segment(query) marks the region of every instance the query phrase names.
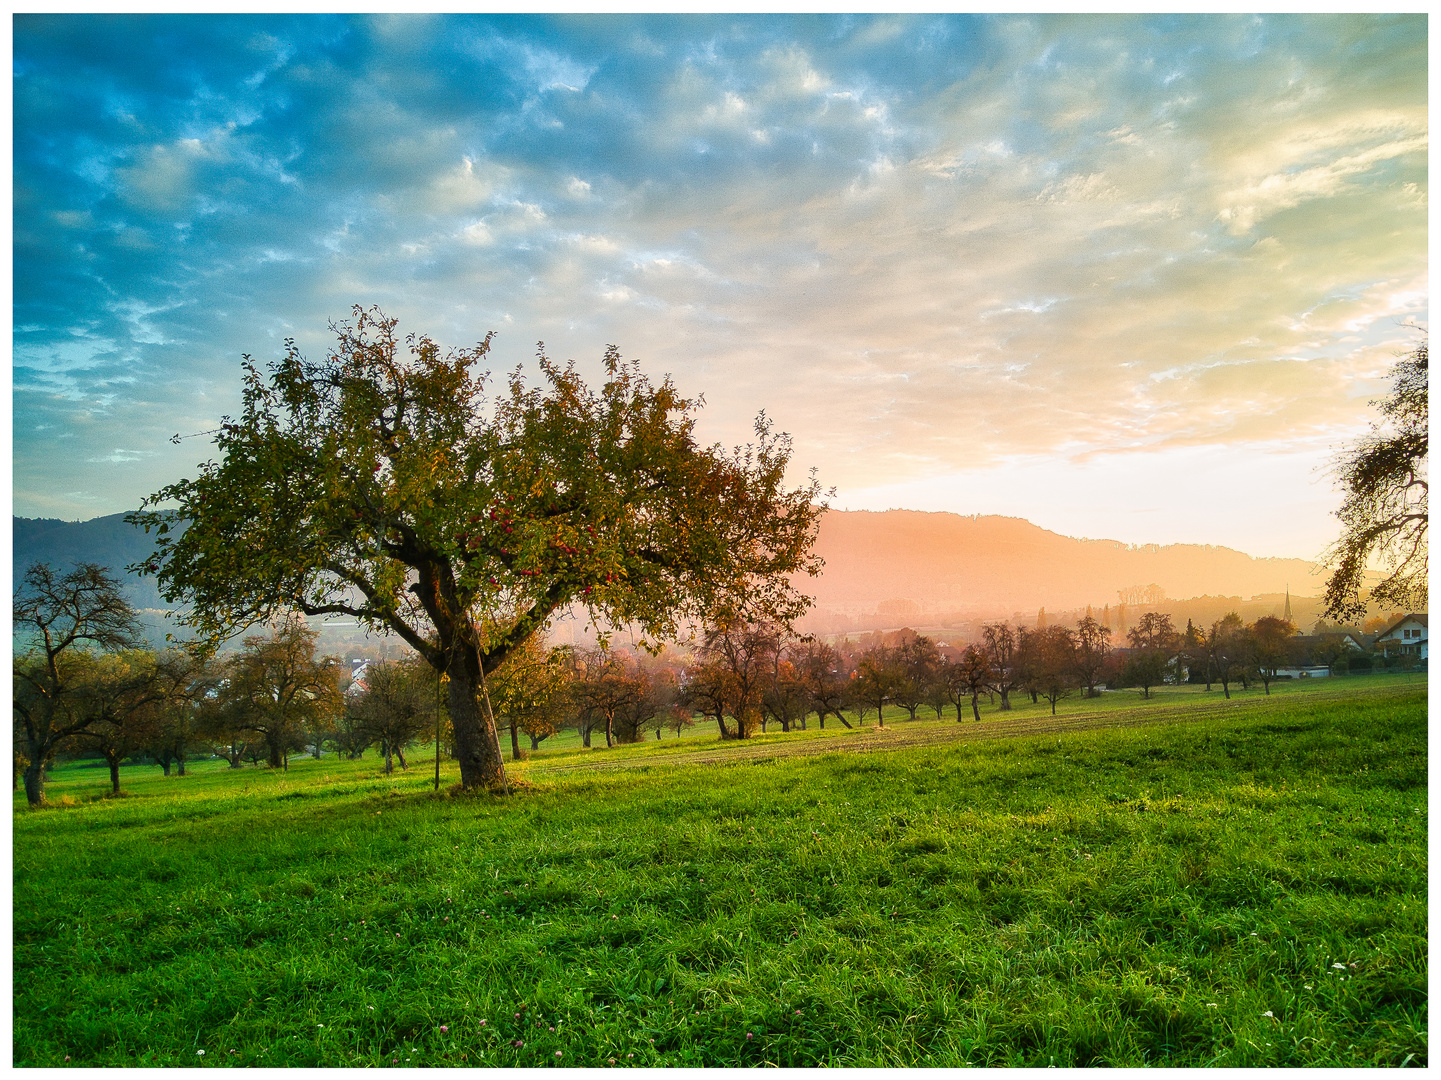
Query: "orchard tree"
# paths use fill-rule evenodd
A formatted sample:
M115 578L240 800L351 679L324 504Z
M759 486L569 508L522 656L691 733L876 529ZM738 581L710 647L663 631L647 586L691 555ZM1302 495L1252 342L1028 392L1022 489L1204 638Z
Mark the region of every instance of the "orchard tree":
M877 726L884 728L883 710L885 704L893 699L906 677L903 663L896 648L877 643L865 651L858 660L853 681L853 696L857 703L865 707L874 706L877 710Z
M12 608L12 631L29 650L12 661L12 710L14 715L16 749L25 757L24 784L30 807L44 803L44 768L60 746L88 727L94 715L82 707L87 667L82 658L87 649L113 652L142 646L136 614L121 593L120 583L98 564L81 563L62 576L43 563L35 563L26 571Z
M898 677L895 683L892 700L906 709L911 720L915 721L917 710L929 700L933 687L940 677L943 660L936 645L927 637L907 633L895 647L894 655Z
M392 774L396 758L404 771L407 767L405 747L435 730L437 695L435 672L417 658L407 660L376 662L367 665L364 678L364 689L346 702L346 711L356 720L357 736L367 745L377 745L384 760L384 773Z
M1289 641L1298 629L1290 622L1275 616L1263 616L1250 626L1249 632L1252 644L1255 667L1263 683L1265 693L1269 696L1269 683L1276 678L1276 670L1287 663L1290 654Z
M1206 635L1206 649L1209 660L1218 680L1222 683L1224 697L1230 698L1229 687L1231 682L1239 679L1246 674L1252 661L1252 642L1250 634L1237 612L1230 612L1214 623Z
M572 699L582 712L599 720L604 731L608 748L613 747L617 739L617 722L628 709L639 704L647 689L644 679L634 661L606 648L580 651L577 655L578 676L569 685Z
M1052 625L1034 631L1030 636L1034 639L1034 670L1032 676L1034 688L1051 704L1051 714L1055 715L1058 700L1068 695L1082 683L1077 664L1078 647L1075 633L1067 627Z
M247 637L241 650L229 663L226 694L239 706L239 725L263 737L270 767L288 769L288 752L303 748L306 733L321 728L324 719L341 710L339 661L314 655L318 632L309 628L301 617L292 615L281 620L269 635Z
M1074 635L1076 672L1087 697L1098 697L1096 686L1106 665L1110 650L1110 629L1100 624L1089 614L1079 622Z
M531 740L531 750L557 730L556 721L569 692L571 660L567 649L546 647L539 634L528 639L514 651L508 661L489 682L488 689L495 717L509 730L513 762L520 757L519 737L522 730Z
M983 642L992 672L992 685L1001 698L999 707L1003 712L1011 709L1009 695L1011 691L1020 687L1022 674L1017 655L1017 634L1008 624L996 623L983 626Z
M806 638L792 648L792 659L797 676L807 695L809 710L816 710L822 730L827 715L834 715L847 729L852 727L843 711L847 703L850 681L845 670L845 661L835 647L812 638Z
M995 676L987 650L971 645L966 648L961 658L953 667L951 685L961 694L969 698L975 722L980 723L978 700L980 695L989 691L994 684ZM958 703L956 719L961 720L960 708Z
M1166 673L1180 649L1180 638L1172 626L1170 615L1146 611L1137 625L1127 633L1131 652L1122 673L1123 682L1130 686L1140 686L1143 690L1143 697L1148 698L1150 688L1162 684Z
M542 385L528 387L518 369L494 400L486 397L488 337L472 348L445 352L427 336L398 337L395 319L356 307L351 321L334 326L337 346L319 363L305 359L292 341L267 373L246 356L240 418L224 420L215 435L216 455L193 477L162 488L130 519L157 534L155 553L137 569L155 576L166 600L190 605L184 621L215 642L283 609L353 616L369 628L396 633L448 680L448 706L464 788L502 788L506 781L495 725L480 703L482 682L561 607L577 601L609 626L634 625L651 638L674 636L681 621L748 602L753 614L786 623L810 602L789 583L791 574L817 572L821 561L810 553L822 507L818 482L788 488L791 442L760 415L754 443L730 452L698 445L693 432L699 400L683 398L669 379L654 385L612 346L605 354L606 382L593 392L574 369L537 355Z

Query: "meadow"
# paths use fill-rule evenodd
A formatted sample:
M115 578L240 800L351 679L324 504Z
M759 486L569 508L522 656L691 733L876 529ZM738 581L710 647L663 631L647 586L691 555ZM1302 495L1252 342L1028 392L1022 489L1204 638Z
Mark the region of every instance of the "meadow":
M14 1064L19 1065L477 1066L1424 1065L1427 1061L1426 677L1381 675L1286 685L1270 696L1168 688L1150 702L1128 694L985 713L983 723L886 718L886 728L819 729L722 744L703 727L683 738L586 751L562 739L511 767L511 797L457 795L452 763L434 795L429 752L417 749L408 772L381 776L377 761L293 758L286 773L197 762L183 779L127 765L122 798L106 798L107 771L72 762L51 775L48 809L14 812Z

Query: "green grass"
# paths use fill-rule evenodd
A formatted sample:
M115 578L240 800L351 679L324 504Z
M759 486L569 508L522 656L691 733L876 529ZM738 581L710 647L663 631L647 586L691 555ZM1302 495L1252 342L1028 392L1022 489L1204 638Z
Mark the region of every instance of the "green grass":
M106 770L61 767L47 789L57 808L15 812L14 1063L24 1065L146 1065L853 1065L1415 1065L1427 1063L1425 677L1376 676L1287 687L1269 697L1173 692L1150 704L1118 695L1063 703L1056 720L1032 706L978 725L950 720L766 736L747 746L694 737L589 753L561 746L516 766L512 798L432 796L428 758L387 779L373 762L294 759L288 775L202 763L184 780L127 766L124 798L105 799Z

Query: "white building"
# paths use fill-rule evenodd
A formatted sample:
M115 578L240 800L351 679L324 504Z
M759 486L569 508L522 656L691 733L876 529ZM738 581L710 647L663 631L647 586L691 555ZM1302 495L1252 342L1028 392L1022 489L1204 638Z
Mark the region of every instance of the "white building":
M1376 640L1376 646L1386 655L1400 655L1419 660L1426 660L1428 655L1427 640L1428 642L1427 613L1416 614L1406 615L1380 634Z

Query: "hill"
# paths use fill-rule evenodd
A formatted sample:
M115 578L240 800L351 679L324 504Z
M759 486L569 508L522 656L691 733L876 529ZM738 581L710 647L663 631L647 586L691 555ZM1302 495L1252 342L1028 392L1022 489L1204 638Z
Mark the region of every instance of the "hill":
M806 625L818 631L864 629L922 619L925 615L959 617L1008 617L1019 611L1032 615L1042 606L1052 612L1118 603L1121 591L1156 586L1170 599L1214 596L1228 609L1236 604L1218 598L1246 598L1290 590L1293 597L1320 593L1321 585L1309 561L1298 559L1255 558L1228 548L1203 545L1128 545L1112 540L1077 539L1046 530L1020 518L900 511L832 511L823 516L816 548L827 562L820 577L799 582L818 602ZM14 517L13 567L17 583L30 563L41 559L61 568L78 561L93 561L118 573L149 555L152 540L117 514L81 522ZM124 575L130 602L157 618L164 605L152 580Z
M1311 562L1301 559L1255 558L1232 549L1207 545L1129 545L1113 540L1078 539L1051 532L1019 518L892 510L883 512L828 511L822 520L816 549L827 562L820 577L800 583L817 601L817 612L857 614L877 608L904 619L927 611L993 615L1118 604L1122 591L1155 585L1170 599L1208 595L1249 597L1289 590L1293 596L1319 593L1323 585Z

